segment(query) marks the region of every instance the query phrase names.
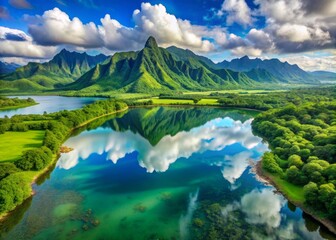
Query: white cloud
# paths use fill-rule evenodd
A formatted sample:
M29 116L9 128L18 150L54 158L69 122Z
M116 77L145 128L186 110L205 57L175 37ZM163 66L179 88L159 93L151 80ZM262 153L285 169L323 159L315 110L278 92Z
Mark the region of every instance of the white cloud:
M150 35L154 36L162 46L174 45L202 52L207 52L214 49L214 45L208 40L203 39L204 36L214 36L219 29L213 30L206 27L191 24L188 20L177 19L174 15L167 13L166 9L162 4L152 5L149 3L142 3L140 10L136 9L133 14L134 28L129 28L124 26L107 14L101 20L101 25L97 25L91 22L86 24L82 23L80 19L76 18L70 19L68 15L57 8L47 11L41 16L25 16L26 20L30 22L29 27L29 32L37 43L44 45L53 45L68 44L90 48L98 48L105 47L111 50L137 50L143 47L143 44Z
M36 22L29 25L29 32L32 36L34 40L38 43L42 45L49 45L70 44L83 47L90 48L100 47L103 42L99 34L98 29L95 24L91 22L87 24L83 24L81 20L76 17L71 20L68 15L57 8L47 11L41 16L36 17Z
M3 27L0 26L0 57L11 57L34 58L49 58L53 56L58 49L55 47L47 47L36 45L32 40L32 38L22 31L20 30Z
M253 20L251 16L251 11L247 4L246 4L245 0L224 0L224 1L221 6L221 9L217 11L216 15L219 17L226 16L226 22L229 26L235 23L240 24L244 26L247 26L252 24Z
M315 56L295 55L280 57L281 62L282 61L287 61L291 64L297 64L302 68L307 71L313 71L320 70L331 71L335 72L336 70L336 58L335 54L330 55L330 53L326 53L329 55L325 56Z

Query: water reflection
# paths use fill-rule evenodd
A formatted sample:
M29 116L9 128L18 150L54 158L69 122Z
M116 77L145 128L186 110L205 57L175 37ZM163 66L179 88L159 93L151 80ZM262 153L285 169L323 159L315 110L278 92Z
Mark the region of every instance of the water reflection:
M17 225L3 232L4 239L233 239L320 239L327 236L324 230L310 221L299 208L288 207L286 199L280 195L273 193L274 189L256 180L250 169L249 162L258 160L268 147L251 133L251 116L235 111L226 111L218 109L151 108L131 110L123 116L94 124L86 130L70 138L65 144L76 150L62 155L49 179L42 184L35 187L36 194L33 199L30 207Z
M244 122L234 120L228 117L211 120L202 126L194 128L189 131L182 131L173 136L168 135L163 137L154 147L149 141L139 134L128 130L124 132L119 132L106 128L99 128L93 131L87 131L68 140L65 144L70 147L74 148L73 152L63 154L57 164L58 168L69 169L75 167L79 160L88 158L91 154L96 153L101 155L107 153L107 159L115 163L130 153L137 152L138 156L139 166L146 168L147 172L165 172L173 162L180 158L189 158L194 154L202 154L208 151L221 151L226 147L238 144L242 151L233 155L225 155L224 158L217 159L215 163L209 159L209 164L215 164L221 167L223 175L229 182L234 183L235 179L239 178L248 165L247 159L256 159L266 148L261 142L260 138L253 135L251 131L251 119Z

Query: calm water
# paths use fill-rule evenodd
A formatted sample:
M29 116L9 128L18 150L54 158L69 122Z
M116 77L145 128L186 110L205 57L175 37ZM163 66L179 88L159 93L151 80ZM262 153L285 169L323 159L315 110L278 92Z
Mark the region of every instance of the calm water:
M267 148L260 138L253 135L251 131L251 115L247 112L236 110L229 111L220 109L186 108L133 109L122 116L95 123L67 140L64 145L75 148L71 153L62 154L54 170L46 176L43 184L34 186L36 193L32 200L28 201L0 226L2 238L7 239L202 239L322 239L321 235L333 239L313 221L302 214L301 210L288 203L284 197L275 193L273 188L257 181L251 170L251 162L256 162Z
M77 109L87 104L92 103L100 98L86 97L72 97L52 96L18 96L18 98L22 98L27 99L28 97L33 98L36 102L40 104L28 107L10 110L0 111L0 118L6 116L10 117L17 114L42 114L46 111L47 113L58 112L56 111Z

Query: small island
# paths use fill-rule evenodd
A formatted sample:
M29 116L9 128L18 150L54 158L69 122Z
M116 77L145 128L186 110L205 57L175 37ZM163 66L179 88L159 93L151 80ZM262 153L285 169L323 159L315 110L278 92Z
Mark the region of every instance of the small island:
M38 104L33 99L29 97L26 99L21 99L17 97L13 98L10 98L2 96L0 98L0 111L2 110L6 110L13 109L22 108L35 105Z

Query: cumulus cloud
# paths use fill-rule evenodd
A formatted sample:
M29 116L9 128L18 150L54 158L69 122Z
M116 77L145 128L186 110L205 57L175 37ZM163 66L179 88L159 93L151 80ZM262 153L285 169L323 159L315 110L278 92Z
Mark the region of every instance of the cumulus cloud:
M139 165L145 168L149 173L154 171L161 172L166 171L170 165L180 158L188 158L195 153L203 153L208 150L213 151L219 151L232 144L239 143L244 147L251 150L261 144L261 139L254 136L251 131L251 122L250 120L243 123L231 120L231 127L223 127L220 119L213 120L202 126L191 130L188 132L180 132L174 136L168 135L162 138L158 144L153 146L139 134L128 131L122 133L104 129L98 129L95 131L85 132L78 136L71 138L65 144L74 148L73 152L62 154L57 166L65 169L69 169L77 164L79 158L86 159L93 152L100 154L107 153L107 159L115 163L127 154L135 151L139 152L138 157ZM229 156L227 161L223 160L223 167L230 160ZM224 121L229 121L227 117Z
M23 9L31 9L32 7L32 6L28 1L24 0L9 0L9 4L14 7L16 8Z
M336 41L336 18L335 1L324 0L318 3L314 0L300 0L296 1L286 0L255 0L255 2L258 6L257 14L266 18L266 26L263 30L271 36L277 51L283 53L303 52L308 51L334 48Z
M35 23L29 25L29 32L36 42L42 45L48 46L53 45L66 44L70 44L90 48L94 48L102 46L103 41L100 37L98 29L95 24L91 22L87 24L83 24L80 19L76 17L71 20L68 15L57 8L53 8L55 9L47 11L41 16L36 17Z
M246 3L245 0L224 0L224 1L221 6L221 9L217 11L216 15L219 17L226 16L226 21L227 25L231 25L235 23L236 23L240 24L244 26L251 25L253 21L253 20L251 16L251 10Z
M111 50L136 50L141 48L146 40L150 35L154 36L160 44L164 46L175 45L188 48L199 51L207 52L214 49L214 45L208 40L203 39L204 36L215 36L219 29L213 30L206 27L191 24L188 20L177 19L174 15L167 13L166 9L162 4L152 5L149 3L142 3L140 9L136 9L133 13L133 19L135 26L131 28L122 25L108 14L101 20L101 25L97 25L91 22L86 24L76 17L72 19L65 13L57 8L47 11L41 16L25 16L26 20L30 22L29 27L29 32L35 41L40 44L50 46L62 44L68 44L90 48L106 47Z
M53 56L57 50L57 47L47 47L36 45L32 40L32 38L22 31L17 29L12 29L0 26L0 57L4 58L5 57L12 57L35 58L49 58Z
M336 70L336 55L332 54L331 56L313 56L295 55L283 57L279 57L281 61L286 61L292 64L297 64L302 68L307 71L313 71L320 70L331 71L335 72Z

